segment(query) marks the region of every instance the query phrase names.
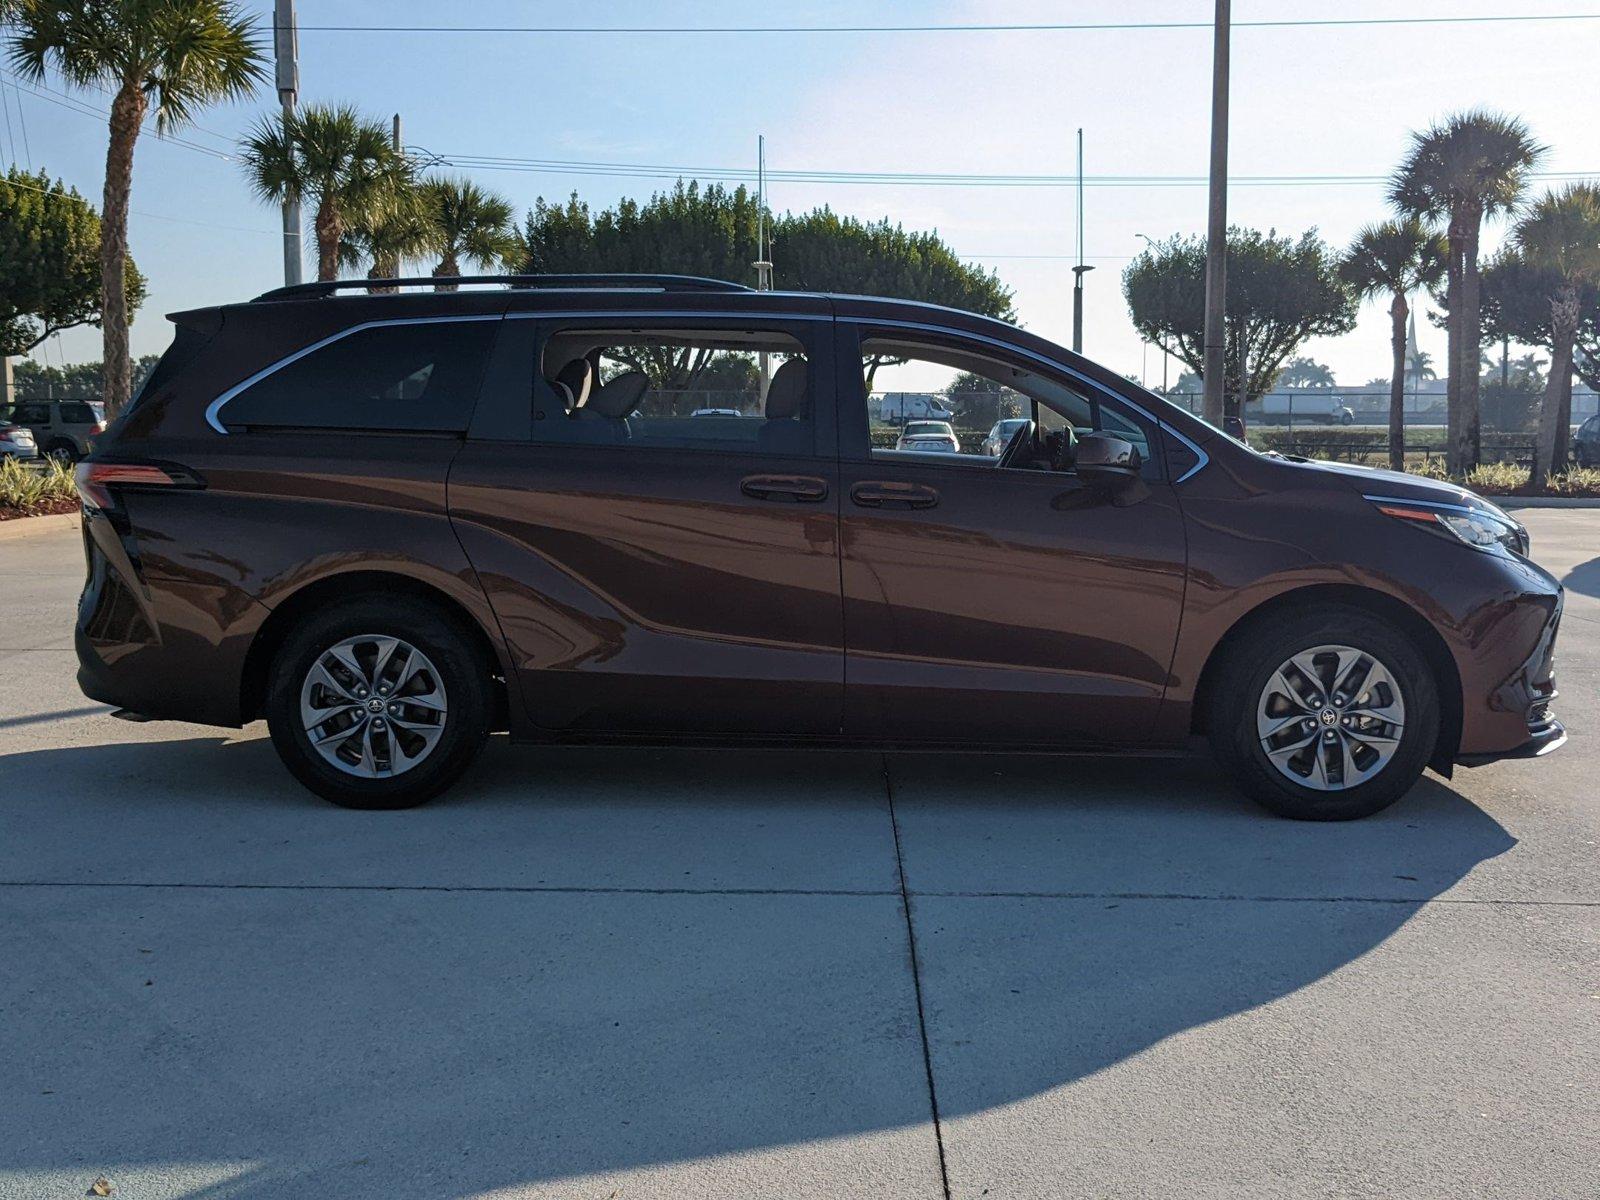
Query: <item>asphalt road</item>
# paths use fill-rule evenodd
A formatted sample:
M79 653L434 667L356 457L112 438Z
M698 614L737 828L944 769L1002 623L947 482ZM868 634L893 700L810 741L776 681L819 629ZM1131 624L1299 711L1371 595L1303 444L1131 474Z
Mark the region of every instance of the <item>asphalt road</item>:
M121 1197L879 1197L1586 1197L1600 1194L1600 764L1593 735L1600 698L1600 511L1527 511L1537 556L1570 587L1558 666L1570 744L1554 757L1424 780L1403 803L1367 822L1323 827L1273 820L1233 795L1208 764L925 755L539 751L495 743L467 784L433 807L393 815L345 813L308 796L281 771L262 731L117 723L75 691L69 631L82 554L72 532L0 542L0 1198L80 1197L102 1175Z

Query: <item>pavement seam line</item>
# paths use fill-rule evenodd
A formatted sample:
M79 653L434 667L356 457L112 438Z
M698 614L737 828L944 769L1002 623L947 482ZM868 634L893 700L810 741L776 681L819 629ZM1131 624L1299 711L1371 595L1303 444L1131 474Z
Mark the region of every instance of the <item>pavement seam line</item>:
M1331 896L1293 896L1185 893L909 890L875 889L601 887L566 885L335 884L232 882L88 881L56 880L0 880L0 888L33 889L251 890L337 892L375 892L699 896L771 896L867 898L1107 900L1243 903L1374 904L1590 908L1600 907L1600 901L1487 898Z
M891 826L902 910L905 921L915 1002L931 1113L936 1142L943 1200L952 1200L941 1120L925 1012L911 903L911 894L907 887L904 861L887 754L879 754L886 802Z

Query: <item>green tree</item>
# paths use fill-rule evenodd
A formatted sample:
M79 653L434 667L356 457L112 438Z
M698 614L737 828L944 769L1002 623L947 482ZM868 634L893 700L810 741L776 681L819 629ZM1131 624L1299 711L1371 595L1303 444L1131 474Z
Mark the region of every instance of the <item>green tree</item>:
M380 121L364 117L349 105L310 105L288 118L261 120L241 145L244 165L254 191L263 202L280 203L290 199L309 203L314 210L313 227L318 249L318 279L325 281L338 279L341 244L347 227L373 206L381 204L395 186L396 174L401 168L389 132Z
M508 201L465 179L437 178L426 181L421 188L423 206L429 229L429 244L440 259L432 272L435 278L447 279L461 275L460 266L462 259L490 267L515 259L523 245L514 230L512 206ZM456 290L456 284L440 283L439 290Z
M1600 281L1600 186L1583 182L1547 193L1533 204L1514 231L1518 254L1531 266L1548 273L1551 365L1541 411L1530 486L1541 491L1558 456L1563 457L1569 438L1573 350L1583 311L1581 290Z
M1364 227L1357 235L1339 268L1346 283L1362 298L1390 297L1392 359L1389 416L1389 466L1396 471L1404 469L1404 389L1409 309L1408 295L1414 290L1436 286L1445 269L1447 248L1442 237L1429 232L1418 218L1412 217Z
M59 367L48 366L31 360L23 360L16 364L15 377L17 399L73 398L83 399L100 397L103 393L101 362L72 363ZM160 355L143 355L134 362L132 376L136 391L159 360Z
M1484 219L1513 210L1526 188L1528 174L1546 153L1520 119L1480 109L1459 113L1413 136L1409 150L1390 181L1389 200L1401 213L1444 224L1447 239L1448 381L1447 399L1449 430L1447 463L1451 471L1467 471L1480 462L1481 422L1477 362L1481 340L1479 242Z
M265 75L254 19L244 15L234 0L6 0L0 12L12 31L8 57L14 70L30 80L42 80L52 68L69 85L85 89L104 88L112 93L103 199L100 255L106 407L114 417L132 393L128 327L131 317L127 288L128 212L136 141L153 107L157 133L167 133L188 123L198 110L212 103L245 97Z
M82 195L42 172L34 175L13 166L0 181L0 316L0 355L6 358L26 354L56 332L79 325L100 323L102 298L99 260L102 221ZM130 256L124 260L124 292L130 312L142 305L146 284Z
M565 205L549 205L541 198L524 222L524 272L681 273L754 283L759 208L747 189L679 182L668 192L656 194L643 204L627 198L596 215L574 195ZM886 220L865 223L822 208L803 214L786 214L770 219L774 285L788 289L886 295L958 307L1005 319L1014 316L1011 293L991 272L963 263L935 233L910 233ZM659 386L687 387L699 368L686 349L664 371Z
M1327 365L1305 356L1298 356L1289 360L1281 370L1273 386L1295 388L1331 388L1335 386L1335 379L1332 370Z
M1287 360L1308 338L1346 333L1355 325L1355 301L1338 275L1336 257L1312 229L1296 239L1232 226L1227 235L1227 291L1225 317L1225 415L1238 416L1244 401L1257 399L1269 390ZM1204 369L1204 290L1206 247L1204 238L1173 236L1149 247L1124 270L1122 283L1134 324L1141 336L1164 345L1199 377Z

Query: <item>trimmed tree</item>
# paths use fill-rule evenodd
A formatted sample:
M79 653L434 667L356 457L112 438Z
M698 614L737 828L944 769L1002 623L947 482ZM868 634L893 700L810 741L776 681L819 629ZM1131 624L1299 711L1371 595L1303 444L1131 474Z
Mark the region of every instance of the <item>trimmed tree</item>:
M1408 295L1415 290L1435 287L1445 270L1447 248L1443 237L1430 233L1416 217L1367 226L1358 233L1339 269L1346 283L1362 298L1390 297L1392 363L1390 380L1389 433L1389 467L1398 471L1404 469L1404 382L1406 370Z
M30 80L42 80L52 68L69 86L107 89L112 95L104 187L100 257L105 401L108 417L115 416L131 395L127 277L127 225L135 143L152 109L158 133L164 134L189 123L196 111L215 102L244 98L265 75L255 24L232 0L6 0L0 11L13 31L8 57L14 70Z
M1270 389L1288 359L1310 338L1347 333L1354 326L1356 302L1339 275L1337 258L1312 229L1295 239L1232 226L1227 235L1227 300L1225 314L1224 415L1239 417L1244 402L1257 399ZM1199 377L1204 369L1204 291L1206 247L1204 238L1174 236L1150 246L1124 270L1122 283L1134 325L1142 337L1165 347Z
M0 300L0 357L24 356L53 334L69 328L101 322L100 251L103 225L93 207L75 190L41 172L35 175L14 167L0 180ZM124 294L130 315L143 303L146 284L130 256L124 258Z

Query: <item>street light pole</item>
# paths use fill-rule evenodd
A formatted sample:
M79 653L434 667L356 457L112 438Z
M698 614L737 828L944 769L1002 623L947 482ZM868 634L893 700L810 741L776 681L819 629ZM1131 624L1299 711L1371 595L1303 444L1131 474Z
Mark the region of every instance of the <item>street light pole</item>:
M1078 263L1072 269L1074 277L1072 350L1081 355L1083 347L1083 280L1086 273L1094 268L1083 263L1084 251L1083 156L1083 131L1081 127L1077 130L1077 253Z
M1204 326L1204 385L1203 416L1209 421L1221 427L1224 410L1226 250L1226 222L1230 0L1215 0L1215 11L1208 226Z
M757 226L757 261L753 264L757 273L757 287L759 291L772 291L772 275L773 265L767 252L766 239L766 207L764 135L758 135ZM769 352L763 349L758 355L760 401L763 413L771 378Z
M286 129L294 114L298 91L297 28L293 0L274 0L274 41L276 65L276 86ZM285 198L282 207L282 220L285 285L301 284L303 278L302 223L299 198Z
M1157 343L1162 355L1162 389L1163 396L1168 392L1168 385L1169 352L1164 342ZM1141 233L1135 233L1136 237L1144 241L1148 250L1153 251L1155 243L1149 236Z

